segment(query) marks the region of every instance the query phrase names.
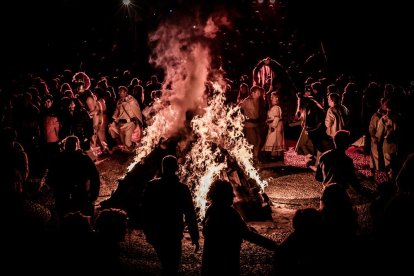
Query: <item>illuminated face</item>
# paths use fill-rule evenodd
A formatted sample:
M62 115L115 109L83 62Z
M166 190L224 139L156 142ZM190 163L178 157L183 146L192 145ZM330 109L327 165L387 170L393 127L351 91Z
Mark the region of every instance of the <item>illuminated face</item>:
M48 109L52 106L53 101L51 99L47 99L44 104L45 108Z
M121 99L124 99L127 95L127 93L124 89L120 89L118 92Z
M76 110L75 109L76 105L73 101L71 101L69 106L69 110L72 111Z
M329 107L333 107L335 105L331 98L331 97L328 96L328 105Z
M271 97L271 101L272 105L276 105L279 104L279 97L276 95L272 94Z
M258 89L256 90L253 92L252 92L251 96L252 94L252 98L257 99L261 97L261 91Z

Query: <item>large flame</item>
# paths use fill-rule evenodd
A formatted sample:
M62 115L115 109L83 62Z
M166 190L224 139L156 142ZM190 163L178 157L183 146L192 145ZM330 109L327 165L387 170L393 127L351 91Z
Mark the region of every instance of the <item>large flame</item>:
M190 187L194 193L194 201L199 210L200 218L204 217L207 203L206 194L212 182L223 174L228 166L228 158L235 160L248 177L256 181L262 190L267 186L267 182L260 179L259 175L252 162L252 146L248 143L243 134L243 126L244 118L238 106L229 106L224 104L225 96L221 84L213 83L214 92L211 98L206 102L205 86L210 69L210 53L208 48L200 37L202 34L205 38L214 38L214 33L219 29L213 26L214 22L229 22L226 20L209 20L206 28L198 28L203 34L194 31L192 26L175 25L171 22L161 27L150 36L150 41L156 42L154 53L152 60L156 65L162 67L166 74L164 79L163 96L153 103L154 117L150 118L149 125L145 131L133 163L128 167L128 171L147 156L159 143L162 138L166 139L178 133L185 125L187 111L201 110L200 115L195 116L191 122L192 135L191 148L185 157L185 161L180 171L180 179ZM228 154L223 154L224 150Z
M212 182L219 177L223 171L228 167L227 158L223 154L222 149L227 151L230 157L237 161L238 165L243 169L247 176L256 181L262 190L262 192L268 183L260 179L259 174L252 164L252 147L245 138L243 132L243 128L244 116L242 115L238 106L233 106L225 105L225 96L222 89L218 83L214 84L215 93L207 106L203 115L194 117L191 124L196 141L192 145L191 151L186 155L186 161L181 172L181 178L185 180L194 190L195 203L198 208L200 213L200 217L204 217L206 205L206 194Z

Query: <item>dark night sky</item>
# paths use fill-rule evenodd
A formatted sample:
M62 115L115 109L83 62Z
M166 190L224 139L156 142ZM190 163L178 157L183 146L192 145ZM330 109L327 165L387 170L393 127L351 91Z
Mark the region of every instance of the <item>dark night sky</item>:
M11 73L23 71L38 70L42 67L61 69L64 65L77 66L84 53L94 52L99 56L111 51L114 41L118 42L121 52L128 55L118 57L124 62L146 63L148 52L146 31L152 30L164 16L173 16L168 12L171 7L177 15L179 10L190 14L195 10L193 5L201 6L201 10L206 14L218 7L224 7L228 10L238 10L238 14L254 13L255 8L251 0L231 0L190 1L184 0L162 1L136 0L136 25L132 21L120 7L121 0L48 0L30 1L23 0L6 3L2 0L0 28L2 36L2 71ZM403 78L414 78L411 66L414 61L412 50L414 45L410 38L412 18L408 2L400 1L390 1L382 3L370 1L345 0L331 1L312 1L284 0L287 5L287 21L290 27L298 30L302 38L311 42L322 40L325 45L329 60L338 71L342 70L359 72L370 71L393 77L398 74ZM262 58L258 52L257 59Z

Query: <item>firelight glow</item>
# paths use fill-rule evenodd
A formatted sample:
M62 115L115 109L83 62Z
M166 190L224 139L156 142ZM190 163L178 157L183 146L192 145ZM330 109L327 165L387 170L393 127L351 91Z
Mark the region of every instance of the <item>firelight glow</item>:
M227 170L230 164L236 163L247 177L255 181L263 191L268 182L261 180L259 175L252 162L253 157L252 147L245 138L243 132L244 117L241 113L239 107L226 105L224 91L225 83L222 76L216 74L214 82L206 77L210 74L211 64L210 50L204 38L213 39L219 27L213 26L214 22L224 22L228 24L228 18L217 20L208 20L208 27L190 31L195 20L186 20L180 24L168 23L160 26L157 31L150 35L150 41L155 43L154 52L151 60L155 65L164 69L163 95L153 103L151 114L155 114L147 121L147 126L133 162L128 168L128 172L146 157L158 145L161 140L179 136L191 148L182 156L177 156L183 160L179 173L180 179L192 189L195 204L199 211L200 218L204 217L207 204L206 195L212 182L218 178L228 179ZM207 84L211 87L212 93L206 93ZM188 112L195 115L191 118L187 117ZM187 120L191 120L189 128Z

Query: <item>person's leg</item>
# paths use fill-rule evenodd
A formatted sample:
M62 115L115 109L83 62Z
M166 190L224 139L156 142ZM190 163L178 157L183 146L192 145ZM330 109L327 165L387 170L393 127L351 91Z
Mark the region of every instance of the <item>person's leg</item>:
M155 246L154 247L160 261L162 271L162 275L178 275L180 265L182 248L181 247L181 240L175 240L163 242Z
M134 131L135 127L135 125L133 122L129 122L124 125L121 130L121 140L124 146L128 148L130 148L132 145L132 135Z

